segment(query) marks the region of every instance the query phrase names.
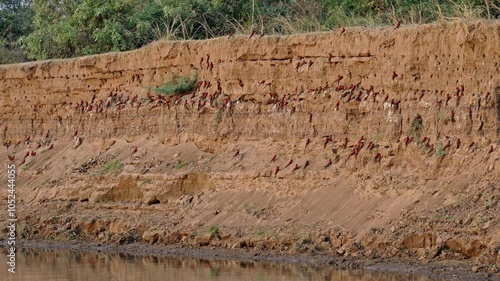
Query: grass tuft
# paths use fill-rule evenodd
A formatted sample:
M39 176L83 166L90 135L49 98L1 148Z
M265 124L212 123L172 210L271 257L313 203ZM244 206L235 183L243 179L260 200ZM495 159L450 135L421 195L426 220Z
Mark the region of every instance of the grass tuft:
M103 167L102 168L99 172L100 175L109 174L120 174L124 167L124 164L117 160L111 160Z
M212 237L217 236L218 236L219 232L219 231L218 227L213 226L211 227L210 227L208 231L209 233Z

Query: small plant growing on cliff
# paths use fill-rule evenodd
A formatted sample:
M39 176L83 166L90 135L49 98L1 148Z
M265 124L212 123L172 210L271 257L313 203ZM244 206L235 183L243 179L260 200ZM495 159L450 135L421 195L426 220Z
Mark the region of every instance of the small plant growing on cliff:
M197 73L193 77L185 76L180 77L176 75L173 76L172 80L166 83L161 86L155 87L149 87L149 89L158 93L169 96L175 96L181 94L185 94L190 92L194 90L198 79Z
M184 168L187 164L187 162L180 162L180 163L176 165L176 169L180 169Z
M442 143L440 143L437 149L436 150L435 156L436 155L438 157L443 157L447 155L448 154Z
M103 175L106 174L118 174L123 170L124 164L117 160L111 160L113 161L109 161L99 172L99 174Z
M423 121L421 116L419 115L417 115L412 121L410 127L410 134L415 138L420 138L422 129L423 129Z
M209 231L210 236L215 237L213 236L218 236L219 232L219 231L218 227L213 226L209 228L208 233Z
M215 116L215 121L218 125L222 120L222 112L220 109L217 113L216 118Z
M24 172L25 171L26 171L31 168L32 165L33 167L34 162L30 162L28 163L22 168Z

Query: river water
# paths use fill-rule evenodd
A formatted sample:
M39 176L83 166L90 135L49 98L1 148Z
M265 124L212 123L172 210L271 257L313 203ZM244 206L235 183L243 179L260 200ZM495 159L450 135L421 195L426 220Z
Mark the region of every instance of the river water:
M325 265L320 267L296 264L254 262L189 259L142 256L124 254L93 252L84 252L69 250L19 250L17 254L16 273L12 274L7 271L7 251L0 247L0 280L45 281L138 281L145 280L198 281L297 281L301 280L314 281L340 280L345 281L389 281L404 280L425 281L432 280L426 277L407 274L381 273L380 272L339 270Z

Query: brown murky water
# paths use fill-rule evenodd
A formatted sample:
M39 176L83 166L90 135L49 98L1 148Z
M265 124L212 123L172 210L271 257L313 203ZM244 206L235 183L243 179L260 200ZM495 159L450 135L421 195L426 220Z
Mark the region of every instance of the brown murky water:
M15 274L9 273L7 269L7 262L6 251L2 248L0 252L0 280L45 281L126 281L159 280L186 281L203 281L207 280L220 281L297 281L301 280L316 281L338 280L347 281L391 281L402 280L425 281L432 280L426 277L401 274L359 271L353 271L337 270L331 267L320 267L290 264L232 261L186 259L139 256L124 254L94 253L65 250L19 250L18 254Z

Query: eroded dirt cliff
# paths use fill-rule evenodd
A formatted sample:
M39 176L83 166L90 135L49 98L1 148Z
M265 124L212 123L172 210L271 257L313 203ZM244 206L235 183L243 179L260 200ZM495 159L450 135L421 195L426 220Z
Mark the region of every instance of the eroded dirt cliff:
M136 51L0 67L1 159L13 158L18 168L18 204L22 226L18 233L27 239L88 240L110 243L142 243L243 248L253 251L324 254L353 257L409 257L422 260L469 259L481 270L497 271L500 264L500 164L500 22L462 22L393 28L352 28L324 33L283 36L221 38L205 41L158 42ZM199 83L196 92L172 98L158 95L150 89L176 77L197 74ZM5 207L6 192L0 204Z

